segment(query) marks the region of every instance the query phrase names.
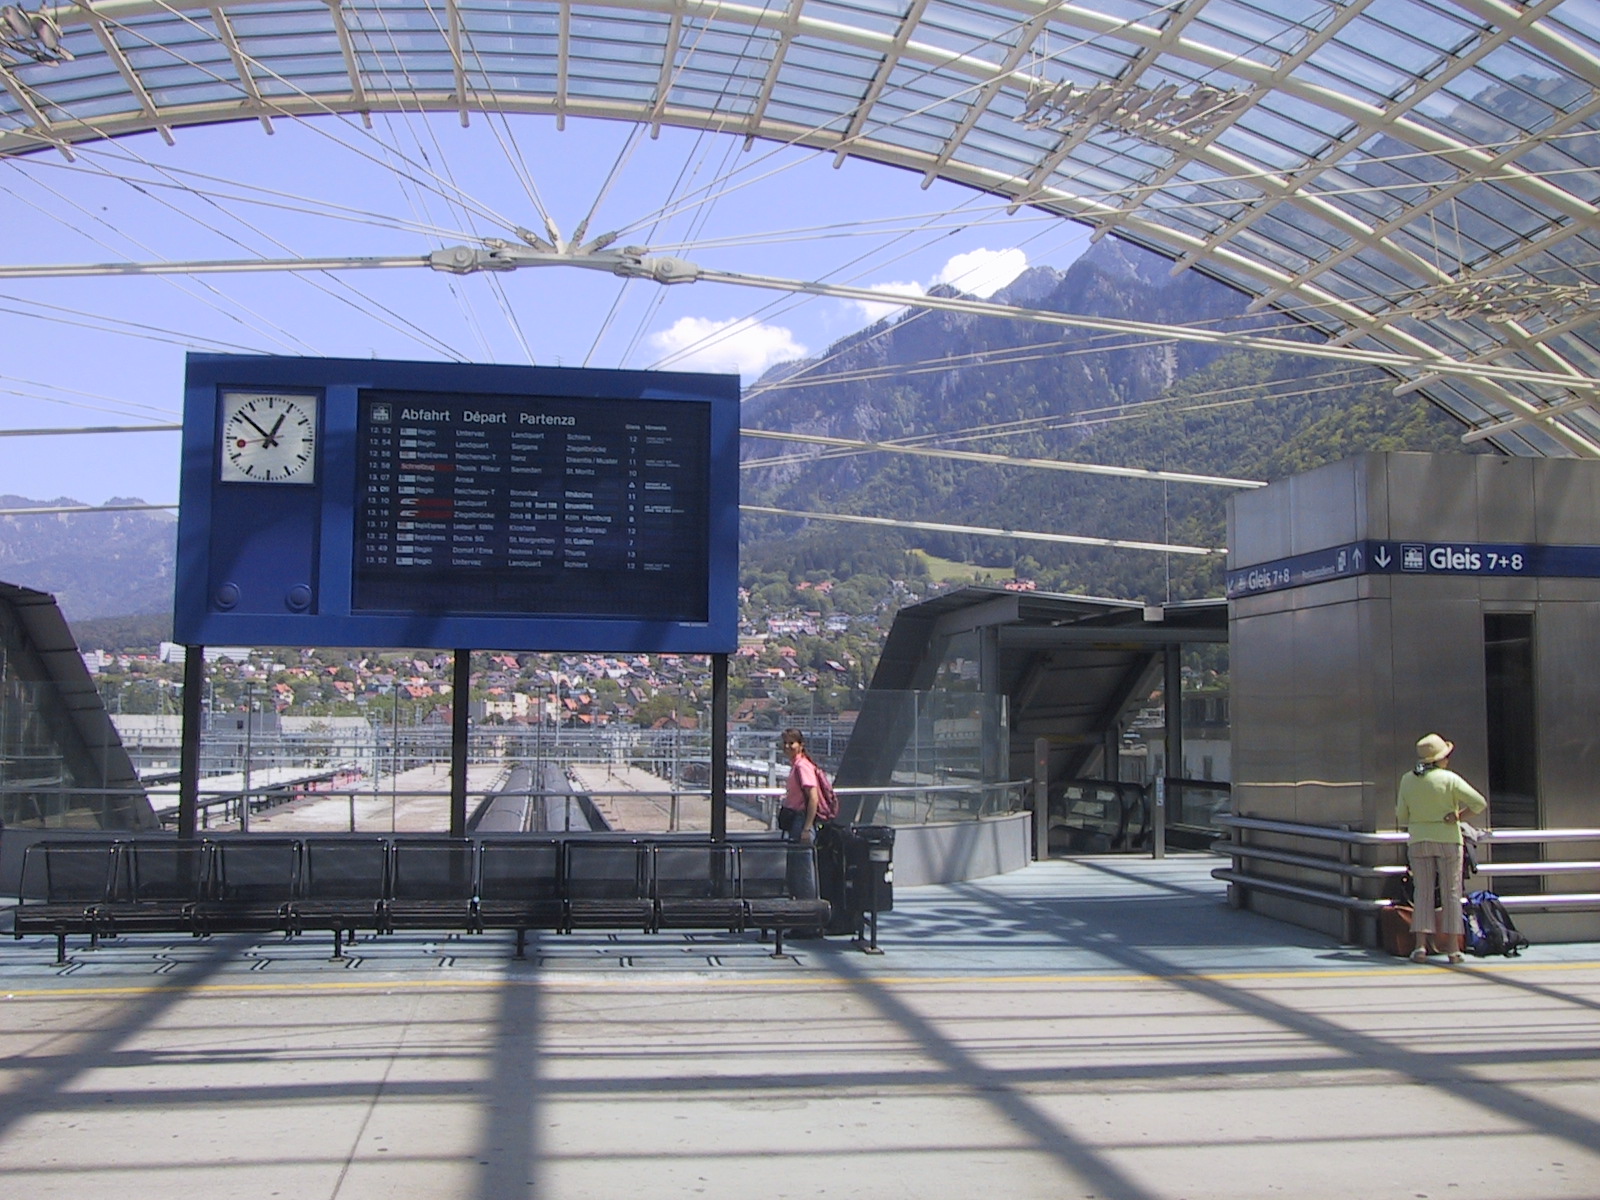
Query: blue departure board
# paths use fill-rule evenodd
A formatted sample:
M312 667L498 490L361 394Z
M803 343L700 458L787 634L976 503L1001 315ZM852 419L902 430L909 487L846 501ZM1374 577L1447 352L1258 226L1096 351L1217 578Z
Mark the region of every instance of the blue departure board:
M736 646L738 380L725 376L338 360L194 355L189 358L176 627L181 642L724 653Z
M709 505L709 421L705 406L575 398L440 395L372 390L362 394L359 404L353 609L359 613L427 610L581 616L634 616L643 610L672 621L706 621Z

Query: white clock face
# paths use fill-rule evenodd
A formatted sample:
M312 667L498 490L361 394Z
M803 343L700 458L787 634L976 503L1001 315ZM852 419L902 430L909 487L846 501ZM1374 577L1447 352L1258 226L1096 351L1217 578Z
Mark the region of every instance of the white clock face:
M220 476L221 481L310 484L315 480L315 452L317 425L317 396L311 395L272 393L225 393L222 397L222 447Z

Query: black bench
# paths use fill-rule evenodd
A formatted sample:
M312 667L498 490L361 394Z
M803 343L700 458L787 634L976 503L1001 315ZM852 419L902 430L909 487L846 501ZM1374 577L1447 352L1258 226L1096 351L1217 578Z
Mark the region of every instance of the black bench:
M565 894L567 902L567 929L623 929L644 933L653 932L655 920L652 847L647 843L638 841L586 840L565 842Z
M478 854L478 869L474 915L468 926L476 932L488 929L514 929L517 934L517 957L524 955L526 934L529 929L559 931L567 927L567 907L564 892L562 845L555 839L498 839L482 841Z
M32 844L25 853L22 874L22 894L42 897L44 902L16 908L13 934L18 938L29 935L49 935L57 938L58 962L64 961L66 940L68 934L87 934L94 945L104 930L105 913L112 895L116 861L115 847L109 843L47 842Z
M515 930L518 957L524 955L527 931L626 930L649 934L665 930L773 931L776 956L782 956L784 931L824 931L831 909L819 895L815 849L767 839L715 843L693 839L575 838L423 839L360 837L267 837L243 835L203 840L131 839L36 843L24 853L23 899L16 910L15 937L46 933L57 938L57 962L64 962L68 935L87 934L91 939L137 932L214 933L278 931L292 937L313 929L330 931L336 960L361 929L380 934L406 929L437 929L454 933Z
M382 912L384 932L412 929L476 930L477 896L477 844L467 839L436 838L396 840L390 850L388 894Z
M772 931L775 939L774 955L782 955L782 938L784 929L820 933L827 927L831 914L830 904L820 897L816 854L813 846L784 842L760 842L740 845L738 855L740 896L746 910L746 919L750 926Z
M347 935L352 943L358 930L378 932L385 928L385 909L390 900L390 842L377 838L306 839L301 846L300 885L288 908L291 933L298 934L308 929L323 929L332 932L337 958L341 939Z

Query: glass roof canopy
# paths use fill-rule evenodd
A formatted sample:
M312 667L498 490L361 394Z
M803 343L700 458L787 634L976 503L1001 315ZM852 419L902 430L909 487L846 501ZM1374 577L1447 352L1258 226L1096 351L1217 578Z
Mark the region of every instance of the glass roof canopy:
M916 170L1121 235L1221 279L1349 345L1415 356L1406 380L1509 452L1600 457L1600 220L1600 0L1082 0L775 0L765 5L695 0L412 2L408 0L83 0L83 4L0 12L0 155L69 151L71 143L186 125L335 112L499 111L600 118L731 132ZM1524 370L1537 378L1438 376L1427 369L1428 358Z

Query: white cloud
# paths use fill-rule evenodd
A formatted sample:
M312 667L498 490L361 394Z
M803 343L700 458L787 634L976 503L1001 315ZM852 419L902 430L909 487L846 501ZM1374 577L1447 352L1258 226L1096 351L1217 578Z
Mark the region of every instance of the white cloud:
M753 378L775 364L804 357L807 349L795 340L790 330L781 326L761 324L747 319L716 320L698 317L682 317L667 330L649 335L650 346L660 356L662 369L727 373L737 373L746 378Z
M871 324L904 311L905 305L886 302L877 302L861 300L853 300L848 302L856 308L866 323ZM923 284L911 282L887 282L870 285L871 291L892 294L909 294L922 295L927 290Z
M967 294L986 299L1016 279L1029 264L1025 252L1017 248L994 250L980 249L956 255L949 259L934 278L933 284L948 284ZM852 300L847 302L869 324L904 312L906 306L887 302ZM870 285L872 292L924 295L930 285L911 282L887 282Z
M1026 269L1028 262L1025 252L1015 247L996 251L983 248L951 257L937 276L935 282L948 284L966 293L986 299L1011 282Z

